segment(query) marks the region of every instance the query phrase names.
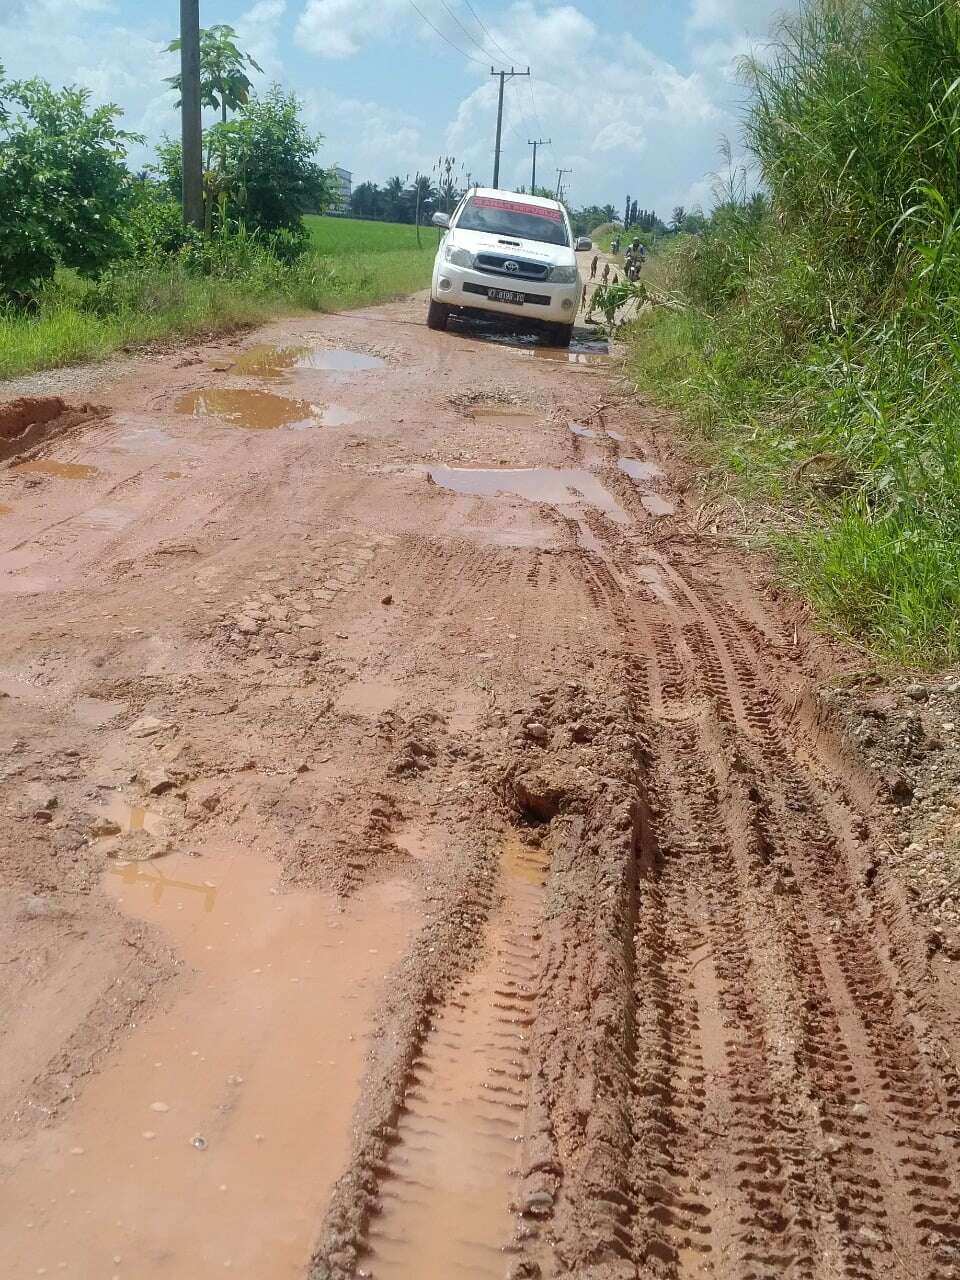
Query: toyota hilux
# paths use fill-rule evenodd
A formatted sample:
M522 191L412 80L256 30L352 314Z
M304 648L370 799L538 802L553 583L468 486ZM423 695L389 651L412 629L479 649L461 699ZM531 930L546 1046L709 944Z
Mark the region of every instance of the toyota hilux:
M569 346L581 298L582 282L577 263L574 240L565 208L555 200L484 188L473 188L463 197L452 215L434 213L433 222L445 230L435 261L428 314L428 327L443 330L451 313L499 313L545 331L549 341L558 346Z

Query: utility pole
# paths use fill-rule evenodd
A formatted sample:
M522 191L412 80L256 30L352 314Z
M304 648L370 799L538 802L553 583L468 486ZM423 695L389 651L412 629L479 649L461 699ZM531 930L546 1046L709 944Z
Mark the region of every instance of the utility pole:
M200 43L199 0L180 0L181 83L182 151L182 205L184 223L202 228L204 224L202 158L202 132L200 86Z
M547 145L551 145L551 140L543 140L542 138L537 140L528 140L528 145L533 147L532 173L531 188L531 194L536 194L535 188L536 186L536 170L537 150L538 146Z
M494 161L493 179L492 186L497 189L499 185L499 176L504 88L505 79L530 75L529 65L526 71L516 71L513 67L508 71L503 70L497 71L491 66L491 75L499 77L499 92L495 150Z
M555 199L559 201L562 188L562 181L564 176L573 172L572 168L558 168L557 170L558 178Z

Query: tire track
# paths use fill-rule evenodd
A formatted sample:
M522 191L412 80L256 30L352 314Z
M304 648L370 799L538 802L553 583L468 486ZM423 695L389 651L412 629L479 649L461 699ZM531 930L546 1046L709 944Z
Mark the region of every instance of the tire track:
M407 1085L395 1139L378 1183L379 1210L368 1225L363 1249L366 1266L378 1280L407 1280L414 1275L429 1280L461 1276L501 1280L505 1253L514 1233L511 1204L516 1200L528 1093L530 1036L538 999L539 929L548 859L542 850L510 837L504 845L500 873L501 902L489 919L483 959L436 1012Z

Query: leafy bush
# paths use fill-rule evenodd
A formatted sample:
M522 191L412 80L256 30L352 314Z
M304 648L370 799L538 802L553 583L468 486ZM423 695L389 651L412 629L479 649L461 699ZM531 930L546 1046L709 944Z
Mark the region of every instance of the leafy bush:
M124 164L125 143L135 136L119 130L114 123L120 109L110 105L88 110L89 92L74 87L56 91L40 79L4 83L0 67L0 225L0 296L24 302L34 297L43 281L51 278L59 264L91 277L124 250L124 219L130 194L130 178Z
M135 185L124 224L126 243L131 256L141 261L156 261L164 259L189 247L200 249L203 238L198 229L184 224L180 202L171 199L163 185L143 180Z

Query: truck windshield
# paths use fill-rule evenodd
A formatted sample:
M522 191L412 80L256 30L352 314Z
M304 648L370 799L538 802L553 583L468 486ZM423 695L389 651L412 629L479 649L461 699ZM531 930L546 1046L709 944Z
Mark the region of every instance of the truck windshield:
M531 239L557 245L569 245L565 222L561 209L526 203L522 201L491 196L474 196L468 200L457 221L458 229L486 232L515 239Z

